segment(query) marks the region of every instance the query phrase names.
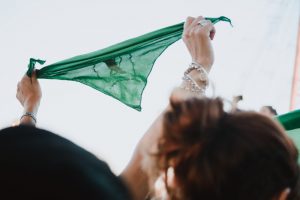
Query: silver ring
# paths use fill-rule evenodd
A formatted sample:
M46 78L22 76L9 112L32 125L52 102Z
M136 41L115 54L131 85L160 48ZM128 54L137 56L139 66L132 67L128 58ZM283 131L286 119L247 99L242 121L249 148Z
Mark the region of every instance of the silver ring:
M198 23L198 25L202 26L203 27L207 25L208 23L208 21L203 19L204 20L200 20Z

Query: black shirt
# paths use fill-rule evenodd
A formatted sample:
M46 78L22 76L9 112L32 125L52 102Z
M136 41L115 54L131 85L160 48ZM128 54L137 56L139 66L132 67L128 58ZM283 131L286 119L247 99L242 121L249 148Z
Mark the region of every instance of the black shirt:
M130 199L128 191L121 180L113 174L107 164L85 150L66 139L48 131L28 126L18 126L4 129L0 131L0 199L22 199L41 200L45 199L84 200L125 200Z

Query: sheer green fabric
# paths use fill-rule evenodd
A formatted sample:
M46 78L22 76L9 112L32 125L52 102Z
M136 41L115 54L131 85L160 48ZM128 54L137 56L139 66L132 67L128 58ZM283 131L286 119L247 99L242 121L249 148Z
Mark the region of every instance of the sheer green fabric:
M282 125L283 125L286 130L291 130L295 129L300 128L300 110L295 110L295 111L284 114L277 117L277 118Z
M293 141L297 147L298 151L300 151L300 110L295 110L295 111L284 114L276 117L276 118L284 127L287 131L287 133L289 136ZM298 163L300 164L300 156L298 159Z
M80 82L108 95L139 111L141 110L141 101L143 91L147 83L147 79L157 58L163 53L166 48L181 38L183 30L183 23L182 23L164 28L117 44L97 51L70 58L47 66L37 71L37 77L41 79L51 79L68 80ZM40 65L44 63L42 60L30 59L27 74L30 76L37 61ZM231 23L230 19L223 16L218 18L205 18L215 24L220 21L225 21Z
M296 128L298 129L294 129L287 131L288 136L290 137L296 146L299 152L300 152L300 128ZM300 157L298 157L298 162L300 165Z

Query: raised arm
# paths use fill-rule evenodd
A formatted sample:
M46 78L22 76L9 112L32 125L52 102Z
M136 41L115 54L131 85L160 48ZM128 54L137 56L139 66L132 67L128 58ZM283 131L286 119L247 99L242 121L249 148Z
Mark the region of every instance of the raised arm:
M206 20L201 16L196 18L188 17L185 24L182 38L192 58L192 63L184 73L183 81L179 88L173 93L174 97L172 98L185 99L195 95L204 95L205 89L208 83L207 75L212 67L214 60L213 47L212 49L211 41L214 37L215 33L215 29L211 22ZM135 200L145 199L151 187L149 184L149 177L143 167L143 161L145 153L149 153L156 144L162 131L162 120L163 114L161 114L153 123L139 142L136 148L131 160L125 169L121 174L121 177L129 188Z
M38 81L36 77L36 72L34 71L31 77L26 76L25 74L19 83L18 82L17 88L17 92L16 96L19 101L23 107L23 114L20 119L20 125L31 125L35 126L36 122L36 117L42 95L41 89Z

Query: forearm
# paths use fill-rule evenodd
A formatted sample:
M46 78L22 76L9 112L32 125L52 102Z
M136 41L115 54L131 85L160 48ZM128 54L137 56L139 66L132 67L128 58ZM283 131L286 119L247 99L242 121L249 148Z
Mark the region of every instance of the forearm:
M130 161L124 170L121 174L122 178L129 188L135 200L139 200L144 199L150 191L149 180L149 176L146 169L143 165L143 160L146 155L144 154L149 154L152 148L154 147L160 136L161 130L161 118L164 116L161 113L156 120L152 124L143 136L139 142L136 147L133 155Z
M147 173L143 170L142 163L142 156L140 153L140 151L136 150L131 160L125 169L121 174L120 176L122 180L123 180L130 192L133 200L140 200L145 199L145 198L149 192L149 182Z

